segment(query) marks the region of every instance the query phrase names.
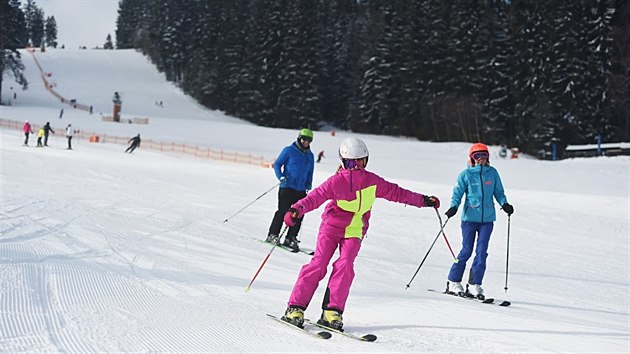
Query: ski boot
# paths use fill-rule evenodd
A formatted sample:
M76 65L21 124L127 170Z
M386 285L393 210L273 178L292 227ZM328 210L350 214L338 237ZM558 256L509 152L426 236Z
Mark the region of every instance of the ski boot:
M298 244L299 242L296 237L291 237L287 236L284 241L283 246L284 246L290 249L293 253L299 252L299 246Z
M303 328L304 318L304 311L302 308L296 307L288 307L283 317L281 317L282 320L289 323L301 328Z
M343 331L342 326L343 328L343 321L342 316L340 312L336 310L323 310L321 318L316 322L319 324L332 329L340 331Z
M459 282L447 281L447 284L446 293L460 296L464 297L466 293L465 292L461 282Z
M467 284L466 288L466 292L467 296L473 297L478 299L482 301L486 299L485 298L484 292L481 286L482 285L474 284Z
M275 234L269 234L266 239L265 242L278 245L279 243L279 236Z

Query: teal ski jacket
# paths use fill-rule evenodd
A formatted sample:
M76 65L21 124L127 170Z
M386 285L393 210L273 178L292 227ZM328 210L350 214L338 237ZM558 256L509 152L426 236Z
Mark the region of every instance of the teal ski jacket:
M467 168L459 174L456 185L454 186L450 206L458 208L465 193L466 196L462 213L462 221L475 222L494 222L496 219L496 214L493 198L501 206L508 202L506 198L500 176L494 167L487 165L475 165Z

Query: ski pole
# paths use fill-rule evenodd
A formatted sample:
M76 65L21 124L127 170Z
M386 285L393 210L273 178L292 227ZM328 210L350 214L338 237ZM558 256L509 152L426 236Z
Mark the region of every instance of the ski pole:
M457 260L452 249L450 244L444 231L444 227L442 224L442 220L440 215L437 209L435 209L437 215L441 226L441 232L443 236L447 246L455 262ZM443 224L446 225L446 222ZM447 222L449 218L447 218Z
M440 224L440 230L436 236L429 249L418 267L416 271L409 282L406 286L405 290L409 288L411 283L415 278L424 263L433 247L440 235L443 231L444 226L445 226L450 218L443 223L445 224Z
M504 289L506 293L508 289L508 273L509 255L510 235L510 220L511 216L509 215L508 216L507 238L507 242L506 259L505 281L505 284Z
M228 220L237 215L255 202L280 185L281 182L279 182L276 184L268 190L259 196L254 200L229 217L225 219L223 223L229 222L228 221Z
M269 252L258 269L254 276L250 282L245 290L247 292L250 290L251 286L264 266L274 250L277 247L280 240L284 235L288 229L290 227L286 226L284 228L276 240L278 242L274 242L274 245Z

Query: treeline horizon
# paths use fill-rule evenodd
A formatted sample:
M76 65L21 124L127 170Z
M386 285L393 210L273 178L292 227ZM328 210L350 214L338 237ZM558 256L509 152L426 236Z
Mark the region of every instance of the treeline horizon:
M354 132L413 137L426 141L463 141L518 146L522 151L541 157L549 157L554 144L561 155L566 145L595 143L598 135L606 142L630 141L630 7L626 0L580 0L569 2L470 0L441 1L433 0L237 0L231 1L185 0L156 3L148 0L120 0L116 33L116 48L137 49L149 57L159 71L206 107L268 127L294 128L332 126Z

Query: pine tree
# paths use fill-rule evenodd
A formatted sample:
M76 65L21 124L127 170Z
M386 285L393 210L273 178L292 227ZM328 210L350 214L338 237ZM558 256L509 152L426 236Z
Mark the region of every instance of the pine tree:
M279 63L279 93L278 93L276 114L274 118L274 126L295 128L304 127L315 128L317 123L321 118L320 105L321 98L316 86L318 79L318 71L316 67L316 54L313 49L318 47L317 37L314 31L314 8L307 2L288 2L284 16L285 20L286 31L282 43Z
M20 1L16 0L0 1L0 97L2 97L2 83L5 71L10 72L17 84L21 85L23 89L28 89L28 82L23 72L24 66L20 58L20 54L16 49L25 47L26 22L24 16L24 14L20 8Z
M607 92L611 75L612 37L612 17L615 12L615 0L598 0L589 3L585 25L585 37L586 59L588 66L585 71L584 79L588 88L586 92L585 103L577 128L580 142L592 143L596 141L598 134L602 134L602 137L606 140L613 136L615 128L612 124L612 114L609 97Z
M51 16L46 18L45 25L45 36L46 46L54 48L57 48L58 43L57 42L57 25L54 16Z
M112 42L111 34L108 34L106 38L106 40L103 46L103 49L108 50L114 49L114 46Z
M348 120L348 128L353 131L360 132L372 132L372 128L376 131L381 128L379 109L383 108L385 93L383 89L383 80L381 75L387 66L385 55L389 49L386 43L387 36L383 34L387 24L384 9L392 10L391 5L386 2L374 1L365 4L361 9L362 24L366 29L358 28L358 34L361 39L375 44L363 50L359 59L362 70L361 81L358 86L355 98L351 101L352 105Z
M148 25L149 16L148 11L153 8L153 3L149 4L147 0L120 0L119 5L116 32L116 45L118 49L127 49L134 48L141 49L148 41L149 34Z
M617 2L617 8L612 35L613 41L611 57L611 74L608 91L610 100L610 104L616 130L613 137L611 137L612 141L630 141L630 2L621 0Z
M215 58L215 50L214 46L216 33L216 22L211 20L216 2L209 3L205 1L192 1L187 9L191 26L188 26L184 35L187 39L185 45L185 64L183 76L180 82L181 87L197 99L204 105L208 107L219 109L211 93L205 90L212 80L212 61L207 58Z
M31 42L34 47L41 47L45 44L44 40L45 35L44 28L44 13L42 9L36 7L32 18L31 27Z
M445 14L450 13L447 2L421 1L418 7L417 21L414 32L418 33L417 66L419 67L417 77L417 85L420 89L419 105L420 109L416 118L416 136L422 139L440 141L452 139L443 108L446 95L443 85L446 80L444 67L446 62L447 54L445 42L448 37L448 25Z
M515 144L523 151L537 151L552 142L554 136L558 130L558 122L553 120L554 116L549 89L550 76L552 71L551 54L551 42L546 39L551 34L548 15L549 9L545 4L534 0L513 1L513 20L512 24L515 65L515 99L517 103L515 107ZM548 7L555 4L547 4Z
M507 4L503 1L489 1L481 19L487 28L484 36L488 43L488 48L485 54L485 64L478 74L484 78L480 97L483 103L483 133L484 140L495 144L504 144L511 145L514 138L513 120L514 112L513 81L513 51L511 45L511 36L507 9Z
M361 43L351 38L357 6L356 2L340 0L319 1L317 20L317 32L320 38L319 45L317 49L318 59L317 67L319 71L318 77L319 81L317 85L320 92L321 102L321 113L322 119L334 125L345 127L348 114L348 108L353 90L359 81L357 78L359 74L355 64L357 60L355 47L360 47Z
M284 24L285 1L262 0L254 2L252 10L251 28L247 31L251 34L248 38L251 48L248 54L247 75L248 82L242 93L249 96L240 98L243 107L249 107L249 112L245 113L245 117L250 117L251 121L268 126L275 126L276 122L277 103L281 90L281 59L283 51L283 41L286 31Z

